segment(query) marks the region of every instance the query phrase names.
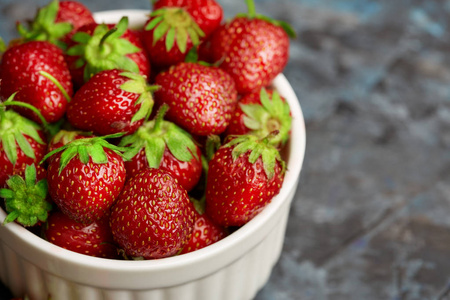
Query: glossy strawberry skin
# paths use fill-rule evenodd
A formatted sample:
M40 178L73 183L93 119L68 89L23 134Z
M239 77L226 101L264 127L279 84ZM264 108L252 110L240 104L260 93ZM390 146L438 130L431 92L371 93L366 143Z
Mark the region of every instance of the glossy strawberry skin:
M212 0L159 0L154 3L154 10L159 9L165 7L181 7L186 9L190 14L205 34L207 36L211 34L220 24L223 17L223 9L216 1Z
M155 83L160 86L159 90L155 92L155 101L159 106L166 102L170 107L166 115L167 119L172 121L192 134L205 136L212 134L219 134L224 132L229 123L237 101L237 93L234 82L230 76L222 70L216 67L209 67L194 63L182 63L172 67L168 71L160 73L155 79Z
M79 253L96 257L115 259L119 257L109 225L109 218L104 218L87 225L74 221L60 211L55 211L50 215L43 232L44 236L49 242L66 249Z
M31 104L39 110L47 122L51 123L57 121L62 118L66 110L67 101L63 94L53 82L38 73L41 71L45 71L57 79L70 97L73 93L73 87L70 74L61 49L54 45L47 42L39 41L32 41L9 48L3 55L0 66L0 98L5 100L11 95L16 92L15 100ZM23 115L39 123L41 122L35 113L28 109L21 107L17 107L16 110Z
M39 131L39 135L44 142L44 144L41 144L36 141L28 136L25 135L25 137L28 142L34 150L35 157L34 159L27 156L25 154L17 144L17 160L15 165L12 164L7 157L2 145L0 142L0 188L6 187L6 182L10 176L17 174L18 175L24 175L25 169L27 165L34 164L38 166L40 162L45 155L47 150L47 145L45 142L45 136L43 131ZM37 176L38 180L42 179L42 175L45 175L45 169L37 167Z
M249 152L233 160L232 155L233 147L221 147L215 154L213 158L209 163L209 167L206 190L206 212L211 218L216 223L223 226L241 226L245 224L258 214L271 200L279 191L283 182L284 177L282 171L282 167L278 161L275 165L275 175L269 180L264 170L261 157L253 164L248 163L249 156Z
M92 12L84 5L78 1L59 1L59 7L55 22L68 22L73 25L72 34L79 28L85 25L95 22Z
M197 160L194 156L190 162L184 162L176 159L166 147L159 169L172 173L172 175L185 190L189 192L193 189L200 179L202 172L202 166L201 159ZM144 148L139 153L130 160L125 162L125 167L127 171L127 176L130 178L143 169L149 167L146 157ZM197 146L197 156L201 158L201 150Z
M140 105L134 105L140 94L124 91L119 87L130 79L120 75L123 72L119 70L106 70L95 75L76 92L67 109L67 120L76 128L86 131L91 131L99 135L106 135L120 132L133 133L143 123L144 119L132 123L131 120L140 107Z
M125 251L127 255L134 257L142 257L146 259L153 259L167 257L177 254L189 239L193 229L195 215L193 206L188 197L186 192L169 173L156 169L145 169L137 174L128 181L120 197L111 209L110 224L115 240Z
M180 254L184 254L198 250L210 245L222 239L228 235L227 231L224 227L216 225L205 213L201 214L196 212L197 217L194 226L194 230L191 237L189 241L184 247Z
M135 62L138 66L139 70L139 74L148 78L150 75L151 68L149 58L142 42L140 33L131 29L127 29L121 38L125 39L141 50L137 52L125 55L129 58ZM65 59L69 68L75 88L79 88L85 83L84 78L84 66L77 68L76 63L80 56L65 55ZM84 32L92 35L95 29L99 24L95 23L90 23L79 28L76 32ZM73 41L68 45L68 48L75 46L77 43ZM107 24L108 28L111 29L115 27L115 24Z
M110 149L104 149L109 162L102 164L94 164L90 158L89 163L85 165L76 157L70 160L66 167L64 167L59 175L61 152L54 154L49 161L47 179L49 187L49 193L55 204L67 215L75 221L87 224L100 219L107 215L111 206L120 193L125 182L126 173L123 160L120 156Z
M210 48L212 57L215 62L222 61L220 66L232 76L236 83L236 88L240 94L244 94L258 90L267 85L283 70L287 63L289 54L289 38L286 32L280 27L259 19L251 19L244 17L237 17L230 22L223 25L213 34L210 40Z

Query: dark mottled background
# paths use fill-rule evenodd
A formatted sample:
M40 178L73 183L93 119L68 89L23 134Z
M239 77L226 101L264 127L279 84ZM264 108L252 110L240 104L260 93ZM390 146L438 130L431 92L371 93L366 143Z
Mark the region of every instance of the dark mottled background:
M450 282L450 207L449 203L450 185L450 35L448 31L450 19L450 0L282 0L272 1L256 0L258 11L292 23L299 37L292 41L290 62L284 72L296 91L305 115L307 131L306 157L299 188L292 206L283 253L268 283L255 300L362 299L368 300L389 299L450 299L447 288ZM14 20L32 17L37 6L48 2L44 0L0 0L0 35L8 40L14 36ZM151 8L148 0L84 0L85 4L93 11L127 8ZM228 18L245 9L243 0L219 0Z

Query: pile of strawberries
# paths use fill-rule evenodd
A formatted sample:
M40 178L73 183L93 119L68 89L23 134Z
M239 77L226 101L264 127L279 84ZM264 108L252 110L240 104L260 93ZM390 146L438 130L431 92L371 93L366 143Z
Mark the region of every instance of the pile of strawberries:
M253 0L247 0L248 11L224 23L222 7L213 0L156 0L145 26L137 29L128 27L128 18L124 17L116 24L97 24L88 9L79 2L54 0L39 9L34 20L16 26L21 37L7 44L0 43L0 193L2 207L8 214L4 223L17 222L52 243L76 252L99 257L123 259L156 259L194 251L222 239L257 215L279 191L283 183L285 164L280 153L290 136L291 118L289 104L269 85L288 62L289 38L294 32L286 23L256 14Z

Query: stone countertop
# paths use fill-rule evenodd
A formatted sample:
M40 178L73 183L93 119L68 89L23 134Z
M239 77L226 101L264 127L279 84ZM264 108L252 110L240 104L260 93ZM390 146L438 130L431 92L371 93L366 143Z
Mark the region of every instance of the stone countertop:
M450 260L446 257L450 251L450 55L450 23L450 1L330 0L282 0L274 1L256 0L258 12L287 21L293 25L299 37L291 43L291 59L284 72L299 98L305 117L307 132L306 156L299 187L291 209L283 252L268 283L257 295L256 300L323 299L396 299L401 300L450 299ZM0 0L0 36L7 40L13 37L15 20L33 16L35 7L48 3L43 0ZM82 1L92 10L135 8L150 9L149 0L98 0ZM245 9L244 2L237 0L219 0L228 18Z

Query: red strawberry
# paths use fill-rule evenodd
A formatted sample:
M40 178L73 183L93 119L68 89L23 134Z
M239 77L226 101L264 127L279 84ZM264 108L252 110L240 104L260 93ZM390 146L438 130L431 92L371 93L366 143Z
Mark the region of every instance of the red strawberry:
M99 24L93 23L80 27L76 33L72 37L73 42L69 46L67 53L66 58L75 86L78 88L90 79L94 75L105 70L118 69L137 73L148 78L150 74L150 63L143 45L139 34L132 30L128 29L128 17L123 17L118 24Z
M68 144L46 155L45 160L53 155L49 162L47 179L51 198L60 209L64 213L77 222L88 223L99 220L109 213L109 209L121 191L125 181L126 172L124 166L123 160L120 154L119 150L124 150L106 142L105 137L95 137L75 140ZM106 136L109 138L116 137L117 135Z
M265 137L275 130L280 132L277 136L269 141L275 146L283 146L289 138L289 134L292 120L289 104L279 95L277 91L263 89L259 92L256 92L248 94L241 98L233 114L229 125L226 131L226 135L240 135L250 133L260 138Z
M232 75L236 83L236 87L239 93L243 94L258 90L267 85L282 71L287 63L289 54L289 37L287 33L294 35L293 30L284 22L272 20L266 17L255 14L253 0L247 0L249 7L249 12L248 16L240 16L225 24L214 33L210 40L210 50L214 61L221 62L219 66Z
M52 205L47 201L48 191L46 176L46 170L42 167L38 165L37 167L33 164L26 167L24 175L12 175L7 181L8 188L0 189L0 197L5 198L5 207L8 214L4 221L4 224L14 221L26 227L34 226L46 221L48 216L48 212L52 209Z
M175 255L179 252L189 239L193 229L194 221L194 208L188 197L187 193L170 174L161 170L151 168L139 172L128 181L124 188L122 193L117 201L113 206L111 211L110 222L115 241L123 248L128 256L149 259L161 258Z
M204 198L200 201L193 199L192 200L196 209L195 210L196 220L194 225L194 229L190 239L184 247L180 253L181 254L192 252L198 250L214 243L222 239L228 235L228 232L225 228L214 223L204 211Z
M41 127L35 123L29 120L12 110L6 110L6 106L19 104L12 100L12 95L8 100L0 104L0 188L5 186L7 179L11 176L15 174L23 175L27 165L35 164L39 163L44 156L47 148L46 139L43 131Z
M146 123L138 129L135 134L123 138L119 146L128 146L130 150L124 154L129 160L125 162L128 177L132 177L140 170L146 168L157 168L171 173L181 186L188 191L192 190L199 180L202 173L202 169L201 150L195 143L189 133L188 133L173 123L162 119L168 108L168 105L163 105L160 110L155 120Z
M206 191L206 212L215 223L224 226L242 226L258 214L271 200L279 191L283 182L285 167L278 150L269 143L270 136L261 140L252 135L244 135L235 138L219 148L209 163Z
M220 24L222 20L223 16L223 10L221 6L214 0L159 0L154 3L154 10L166 7L177 7L184 8L192 17L206 36L210 35Z
M69 101L73 91L70 73L64 59L62 51L56 46L47 42L41 41L32 41L9 48L4 54L0 64L0 98L5 99L17 92L14 100L31 104L38 109L48 123L55 122L62 118L65 112L67 103ZM16 110L25 116L37 122L42 122L34 112L26 108L21 107L17 107Z
M92 12L84 5L78 1L62 1L59 3L59 7L55 22L58 23L67 22L73 25L72 33L76 32L80 27L95 22Z
M109 220L107 217L89 224L88 225L76 222L61 212L55 210L49 217L43 232L45 239L54 244L63 248L79 253L96 257L109 258L119 258L118 252L111 231L109 224Z
M165 118L172 121L192 134L201 135L219 134L224 132L229 123L237 101L237 94L233 80L227 73L216 67L205 66L197 63L181 63L172 67L168 71L160 73L155 79L155 83L160 86L159 90L155 92L155 100L158 105L169 104L170 108Z
M152 64L159 68L163 68L183 62L187 54L192 47L200 44L201 40L205 35L191 15L183 8L176 7L168 7L159 9L151 13L149 19L145 25L142 34L142 39Z
M154 102L151 92L157 87L147 85L146 79L138 74L113 69L102 71L94 76L76 92L73 99L69 104L67 111L67 119L74 127L86 131L91 131L99 135L105 135L120 132L124 132L128 134L134 133L141 124L148 118L152 110Z

